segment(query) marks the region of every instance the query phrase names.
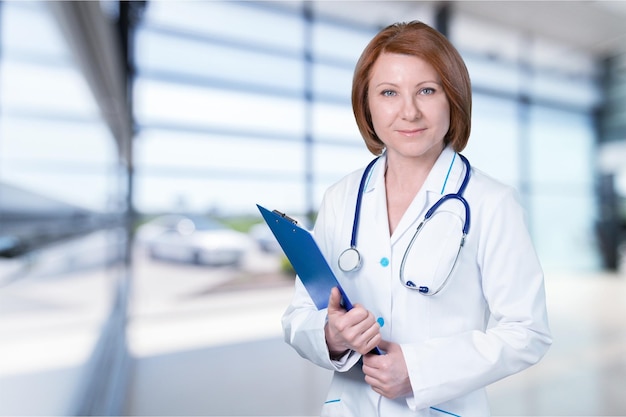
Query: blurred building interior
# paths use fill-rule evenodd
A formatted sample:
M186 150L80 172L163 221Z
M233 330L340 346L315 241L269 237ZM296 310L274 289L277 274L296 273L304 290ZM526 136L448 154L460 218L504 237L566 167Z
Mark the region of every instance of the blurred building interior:
M379 29L396 21L421 20L440 30L457 46L469 69L474 96L471 138L465 152L473 165L517 189L528 216L529 227L546 274L556 333L565 335L547 366L492 388L495 415L626 415L626 406L618 389L626 377L626 321L624 313L626 242L626 1L187 1L5 1L0 2L0 415L315 415L329 376L303 362L280 341L280 314L289 301L291 287L279 254L266 246L255 203L297 215L310 224L327 186L371 160L354 123L350 102L352 71L362 49ZM150 220L169 213L210 218L229 230L234 248L200 258L196 252L165 250L179 257L173 261L157 251L153 235L170 227ZM185 230L178 222L170 231L181 239L200 230L200 222ZM565 369L582 357L588 374L571 376ZM255 393L254 399L237 399L237 392Z

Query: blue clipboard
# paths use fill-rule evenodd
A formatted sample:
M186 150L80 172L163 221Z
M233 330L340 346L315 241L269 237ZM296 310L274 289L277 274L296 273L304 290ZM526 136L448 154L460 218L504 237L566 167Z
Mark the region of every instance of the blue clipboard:
M297 224L297 222L284 214L275 210L271 211L257 204L262 215L308 292L318 309L325 309L328 305L328 298L333 287L338 287L342 295L342 301L346 310L352 309L352 305L320 250L311 233Z
M299 277L316 306L320 310L327 307L331 289L337 286L342 296L342 306L349 311L353 306L337 279L310 232L298 225L296 221L283 213L276 210L271 211L257 204L258 208ZM371 353L382 354L379 348L375 348Z

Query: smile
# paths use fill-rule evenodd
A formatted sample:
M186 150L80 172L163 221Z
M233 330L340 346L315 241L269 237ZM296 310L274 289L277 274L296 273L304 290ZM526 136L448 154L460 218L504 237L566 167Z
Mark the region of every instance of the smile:
M398 133L407 136L414 136L426 131L426 128L421 128L423 129L415 129L397 130Z

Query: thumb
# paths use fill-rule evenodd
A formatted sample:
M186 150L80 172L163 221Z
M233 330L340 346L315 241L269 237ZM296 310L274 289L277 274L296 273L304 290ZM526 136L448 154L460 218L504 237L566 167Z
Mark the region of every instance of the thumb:
M328 308L329 312L332 311L339 311L343 310L342 306L341 305L341 299L342 297L340 292L338 288L336 287L332 287L328 303Z

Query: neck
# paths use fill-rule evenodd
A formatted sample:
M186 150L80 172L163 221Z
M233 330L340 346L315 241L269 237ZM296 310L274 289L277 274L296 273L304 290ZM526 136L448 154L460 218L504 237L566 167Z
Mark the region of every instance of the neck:
M400 156L396 154L388 154L385 178L387 186L392 186L395 190L407 192L413 191L415 194L419 190L430 172L440 154L433 155L426 155L416 158L409 158Z

